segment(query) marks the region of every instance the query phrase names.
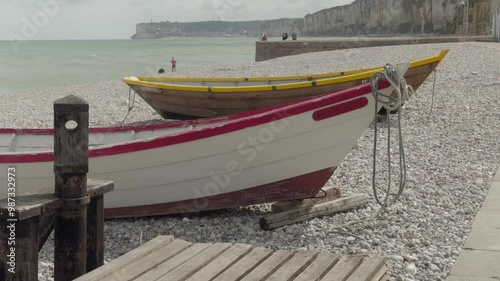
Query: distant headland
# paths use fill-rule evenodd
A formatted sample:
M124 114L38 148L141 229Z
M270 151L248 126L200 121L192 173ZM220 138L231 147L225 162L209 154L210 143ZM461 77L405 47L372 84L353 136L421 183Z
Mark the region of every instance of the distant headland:
M287 18L257 21L238 21L234 22L220 21L139 23L136 27L136 32L131 39L158 39L176 36L251 36L258 37L261 33L265 33L270 37L280 36L283 32L300 34L302 36L361 36L420 35L491 35L493 13L500 7L500 0L481 0L467 1L449 0L427 1L401 0L390 1L382 0L357 0L351 4L330 8L307 15L303 18ZM465 3L469 4L468 9Z

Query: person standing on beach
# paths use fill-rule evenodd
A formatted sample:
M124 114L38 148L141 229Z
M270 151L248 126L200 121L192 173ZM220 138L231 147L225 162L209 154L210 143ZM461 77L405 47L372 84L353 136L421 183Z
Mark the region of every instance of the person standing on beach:
M172 72L175 72L176 70L176 61L174 57L173 56L171 60L172 68Z

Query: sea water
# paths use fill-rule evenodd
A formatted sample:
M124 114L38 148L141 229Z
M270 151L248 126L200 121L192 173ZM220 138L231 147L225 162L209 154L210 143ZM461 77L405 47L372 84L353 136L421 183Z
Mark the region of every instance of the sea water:
M128 76L154 76L161 67L168 73L171 69L170 59L175 56L178 74L197 68L203 68L229 64L239 64L250 63L255 60L255 42L259 38L247 37L197 38L188 37L184 38L172 38L157 40L106 40L66 41L28 41L16 44L8 41L0 41L0 93L13 93L21 91L82 84L121 79Z

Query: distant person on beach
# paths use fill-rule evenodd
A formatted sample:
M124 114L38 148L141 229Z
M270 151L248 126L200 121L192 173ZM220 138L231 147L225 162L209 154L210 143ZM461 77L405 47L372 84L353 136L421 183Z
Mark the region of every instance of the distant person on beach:
M292 40L297 40L297 36L296 32L293 32L292 35Z
M287 40L288 36L288 35L286 32L282 34L282 39L283 41Z
M174 57L173 56L171 60L172 68L172 72L175 72L176 70L176 61Z

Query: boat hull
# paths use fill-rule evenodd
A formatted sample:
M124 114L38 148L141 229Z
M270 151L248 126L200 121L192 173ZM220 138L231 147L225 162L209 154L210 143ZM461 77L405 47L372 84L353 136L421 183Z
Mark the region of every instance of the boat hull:
M128 83L132 89L165 119L193 119L214 116L224 115L294 102L298 100L331 92L340 91L367 83L373 71L335 78L333 80L322 82L320 80L281 87L277 86L268 86L272 89L250 91L246 90L239 91L238 86L230 89L222 89L210 88L206 91L191 90L173 89L162 87L147 86L148 84L135 85ZM442 57L438 56L434 61L410 67L404 76L408 84L412 86L415 90L419 88L441 61Z
M311 197L322 187L352 148L374 118L374 101L369 84L358 87L268 109L238 114L232 117L214 119L215 123L208 122L199 127L194 126L168 134L150 138L91 147L89 151L89 178L100 180L112 180L115 184L115 190L104 197L106 217L121 217L144 216L203 211L277 201ZM6 139L17 139L36 148L22 153L0 153L0 169L5 171L11 167L15 167L16 173L17 195L42 192L54 192L53 151L39 151L40 143L35 130L27 131L33 135L33 139L18 137L10 138L12 132L7 131ZM0 174L0 183L7 183L6 174ZM6 198L6 188L0 191L0 198ZM108 132L113 135L126 133L112 130ZM51 136L44 132L46 141ZM384 88L390 85L386 82Z

